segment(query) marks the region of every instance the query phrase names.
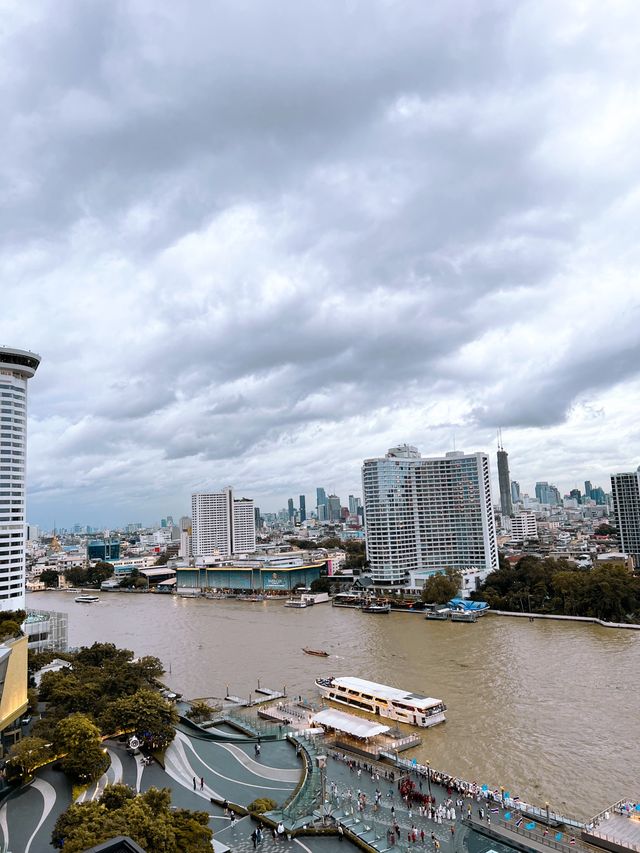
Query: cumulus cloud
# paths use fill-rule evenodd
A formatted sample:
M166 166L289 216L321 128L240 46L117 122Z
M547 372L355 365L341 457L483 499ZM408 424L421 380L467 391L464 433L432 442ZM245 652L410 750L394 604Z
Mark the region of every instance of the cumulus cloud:
M344 494L359 491L360 461L406 439L431 456L456 446L491 450L497 426L504 426L513 476L529 488L537 478L554 480L565 490L587 478L605 485L608 472L637 465L638 433L632 404L638 383L638 254L635 224L640 213L637 88L640 81L635 4L503 2L380 0L339 4L196 2L187 8L154 2L92 5L40 0L8 6L0 41L0 107L2 143L0 224L1 340L41 352L44 359L30 390L30 519L42 523L116 523L186 512L191 489L232 483L270 510L320 484Z

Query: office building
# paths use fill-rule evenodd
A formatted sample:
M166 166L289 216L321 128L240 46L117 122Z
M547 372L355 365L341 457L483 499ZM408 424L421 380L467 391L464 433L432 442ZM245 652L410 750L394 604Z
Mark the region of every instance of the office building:
M358 509L362 506L361 499L350 494L348 498L349 514L352 516L358 516Z
M292 498L288 498L288 519L290 523L294 523L295 515L294 502Z
M2 486L0 500L0 610L25 609L25 567L26 503L25 489L27 422L27 383L34 375L40 363L40 356L14 348L0 347L0 481Z
M586 480L584 483L584 491L585 497L591 499L592 497L592 491L593 487L591 481Z
M307 518L306 513L306 497L303 495L299 495L299 519L300 523L305 522Z
M501 512L503 516L511 516L513 512L511 493L511 486L508 459L508 454L501 446L497 453L498 476L501 508Z
M640 466L635 472L615 474L611 476L611 481L614 513L620 541L621 552L632 557L636 567L640 566Z
M540 481L536 483L535 489L536 499L542 504L550 506L558 506L562 505L560 494L556 486L552 485L545 481Z
M456 571L476 573L481 578L499 566L491 494L489 460L485 453L465 454L461 452L447 453L444 457L422 458L416 447L402 445L390 449L385 457L365 460L362 471L367 552L375 585L404 585L410 572L425 571L433 573L450 568Z
M520 486L517 481L511 481L511 491L512 505L521 502Z
M106 539L102 540L92 540L87 543L87 559L90 561L110 561L120 559L120 541L115 539Z
M578 487L570 490L569 494L569 498L575 501L577 506L582 503L582 495Z
M232 487L228 486L220 492L201 492L192 494L192 552L194 556L227 556L234 554L250 553L256 551L255 536L255 516L253 500L244 498L234 499Z
M330 522L339 522L341 519L341 505L340 498L335 495L329 495L327 499L327 520Z
M316 503L317 516L319 521L326 521L328 518L328 504L325 488L317 488L316 491L317 496Z

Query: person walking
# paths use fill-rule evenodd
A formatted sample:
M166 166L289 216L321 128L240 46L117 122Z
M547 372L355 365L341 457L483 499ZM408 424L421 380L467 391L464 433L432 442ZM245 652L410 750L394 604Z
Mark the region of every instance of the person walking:
M195 792L196 788L196 778L194 775L193 780L193 789Z
M232 830L235 829L236 823L236 816L234 812L232 811L231 813L230 826Z
M344 830L342 824L338 824L338 836L339 842L343 841L344 834Z
M204 787L204 779L202 776L200 779L200 791L203 791Z
M257 829L254 829L251 834L251 838L253 846L253 849L256 850L257 848Z

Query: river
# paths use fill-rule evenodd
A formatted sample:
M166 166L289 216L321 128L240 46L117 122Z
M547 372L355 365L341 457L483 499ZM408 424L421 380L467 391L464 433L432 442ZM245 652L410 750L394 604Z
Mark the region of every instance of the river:
M640 698L640 631L611 629L589 624L543 620L529 621L489 615L472 624L428 622L418 614L371 615L326 604L300 610L285 608L281 602L252 603L177 598L169 595L103 594L99 605L77 605L69 592L32 593L27 597L28 608L66 611L69 615L69 642L72 647L103 640L161 658L167 670L166 682L189 698L224 695L227 684L231 693L247 697L261 679L262 685L316 697L313 679L320 675L354 675L444 699L448 707L446 724L423 732L423 745L405 755L476 782L505 787L515 796L584 819L623 797L638 797ZM315 658L302 654L302 645L330 650L330 658Z

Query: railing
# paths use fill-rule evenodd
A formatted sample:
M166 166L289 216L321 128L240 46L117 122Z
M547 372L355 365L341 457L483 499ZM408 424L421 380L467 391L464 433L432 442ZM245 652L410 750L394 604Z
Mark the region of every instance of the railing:
M574 846L554 839L529 830L518 827L511 823L500 818L497 822L499 826L508 831L527 838L535 842L566 853L575 850ZM466 821L470 828L475 829L477 825L472 821Z

